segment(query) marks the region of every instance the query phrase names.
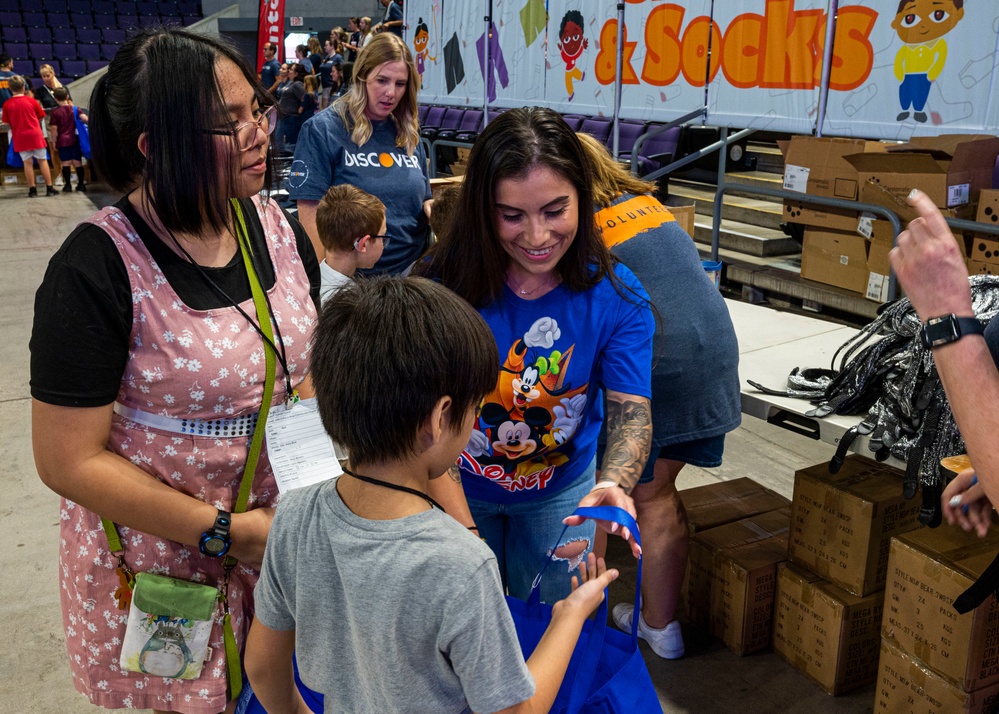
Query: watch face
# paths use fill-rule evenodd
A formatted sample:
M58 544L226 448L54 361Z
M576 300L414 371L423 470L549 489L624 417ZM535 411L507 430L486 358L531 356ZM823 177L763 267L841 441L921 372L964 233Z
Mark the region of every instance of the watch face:
M227 544L225 540L217 536L212 536L204 540L202 544L202 548L205 554L216 556L224 552L227 548Z

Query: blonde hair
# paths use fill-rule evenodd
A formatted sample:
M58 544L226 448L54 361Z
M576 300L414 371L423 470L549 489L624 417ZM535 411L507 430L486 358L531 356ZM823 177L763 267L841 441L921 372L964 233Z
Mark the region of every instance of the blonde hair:
M304 78L304 85L307 92L314 93L318 92L320 83L320 78L316 75L309 75Z
M47 70L52 73L53 77L53 89L62 87L63 86L56 75L54 68L48 64L44 64L39 67L39 76L41 76L41 73Z
M322 52L322 47L317 37L310 37L307 43L308 48L312 53L321 54Z
M362 31L364 37L370 34L372 30L372 23L371 18L367 16L361 17L358 25L358 29ZM368 29L364 30L362 27L362 25Z
M385 207L381 200L350 184L332 186L321 200L316 210L316 225L320 240L327 251L350 251L357 239L378 234L385 218Z
M588 134L580 132L576 134L583 147L592 172L594 204L599 207L609 206L616 198L626 193L641 195L653 193L657 188L654 183L643 181L635 177L620 163L615 161L604 145Z
M392 33L381 33L360 51L353 68L353 83L347 93L334 102L333 107L342 119L356 145L362 146L371 138L372 126L366 114L367 102L367 79L376 68L388 62L402 61L407 65L408 77L405 93L393 113L396 126L396 146L405 149L408 155L413 154L419 142L418 102L417 97L419 78L411 52L402 39Z

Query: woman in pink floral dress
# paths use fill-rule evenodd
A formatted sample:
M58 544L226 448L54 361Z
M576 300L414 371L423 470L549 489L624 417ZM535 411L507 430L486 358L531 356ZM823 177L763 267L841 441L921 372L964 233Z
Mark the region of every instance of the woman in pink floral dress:
M120 583L100 517L115 521L123 543L125 562L135 572L151 572L216 585L222 574L222 559L205 553L199 545L221 511L233 511L265 382L265 349L277 353L275 404L306 378L320 277L315 254L301 225L259 194L270 176L268 146L274 118L250 68L234 50L214 39L173 29L143 32L122 47L93 94L90 117L94 157L101 175L126 196L77 227L52 259L36 298L31 350L34 458L42 481L63 497L61 512L60 585L67 645L74 685L97 705L212 714L233 709L226 695L226 672L221 620L213 626L209 657L198 680L174 679L121 670L118 658L128 611L118 609L114 594ZM229 554L239 559L228 590L228 604L239 649L252 616L252 594L278 494L265 451L256 469L247 512L232 515ZM230 199L238 199L256 272L266 294L276 348L261 338Z

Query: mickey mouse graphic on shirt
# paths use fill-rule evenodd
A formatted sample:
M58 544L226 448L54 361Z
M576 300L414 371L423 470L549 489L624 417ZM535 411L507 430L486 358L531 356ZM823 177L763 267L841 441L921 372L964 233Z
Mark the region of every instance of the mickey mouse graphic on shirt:
M509 491L544 488L554 472L554 468L567 462L568 457L556 449L569 442L582 421L587 403L587 383L575 388L568 378L574 346L570 345L563 350L554 348L561 335L557 322L548 316L535 321L527 332L513 343L501 368L496 388L484 400L478 422L463 456L473 469Z
M891 24L904 44L895 55L894 70L896 79L901 82L899 89L899 98L902 111L897 116L897 121L906 121L912 109L914 120L923 124L928 120L924 109L932 84L941 74L947 58L947 44L943 37L953 29L964 16L964 0L901 0L895 17Z
M582 81L586 74L576 65L584 49L588 48L588 40L584 36L584 20L582 14L577 10L571 10L566 13L561 22L559 32L559 40L557 44L566 67L565 74L565 83L569 102L574 98L574 80Z

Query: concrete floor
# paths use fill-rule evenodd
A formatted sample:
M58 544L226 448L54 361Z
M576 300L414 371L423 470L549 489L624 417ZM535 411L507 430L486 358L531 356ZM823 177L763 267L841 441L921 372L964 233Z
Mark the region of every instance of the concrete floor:
M63 641L56 572L58 540L58 499L36 478L31 451L28 350L34 295L51 255L78 222L115 198L105 194L62 194L53 198L28 199L26 187L0 187L0 335L0 428L8 454L0 465L2 538L0 552L0 635L6 646L0 647L0 714L47 713L80 714L99 711L75 692L70 680ZM845 697L830 698L819 687L769 652L738 658L706 634L688 625L685 629L687 656L680 661L661 661L641 644L666 713L705 713L737 711L741 714L848 713L871 712L874 701L874 684ZM832 446L808 440L749 417L743 427L729 436L724 466L709 470L688 467L680 474L679 487L685 488L743 476L751 477L790 498L794 469L830 459ZM612 604L633 597L633 575L626 567L611 591Z

